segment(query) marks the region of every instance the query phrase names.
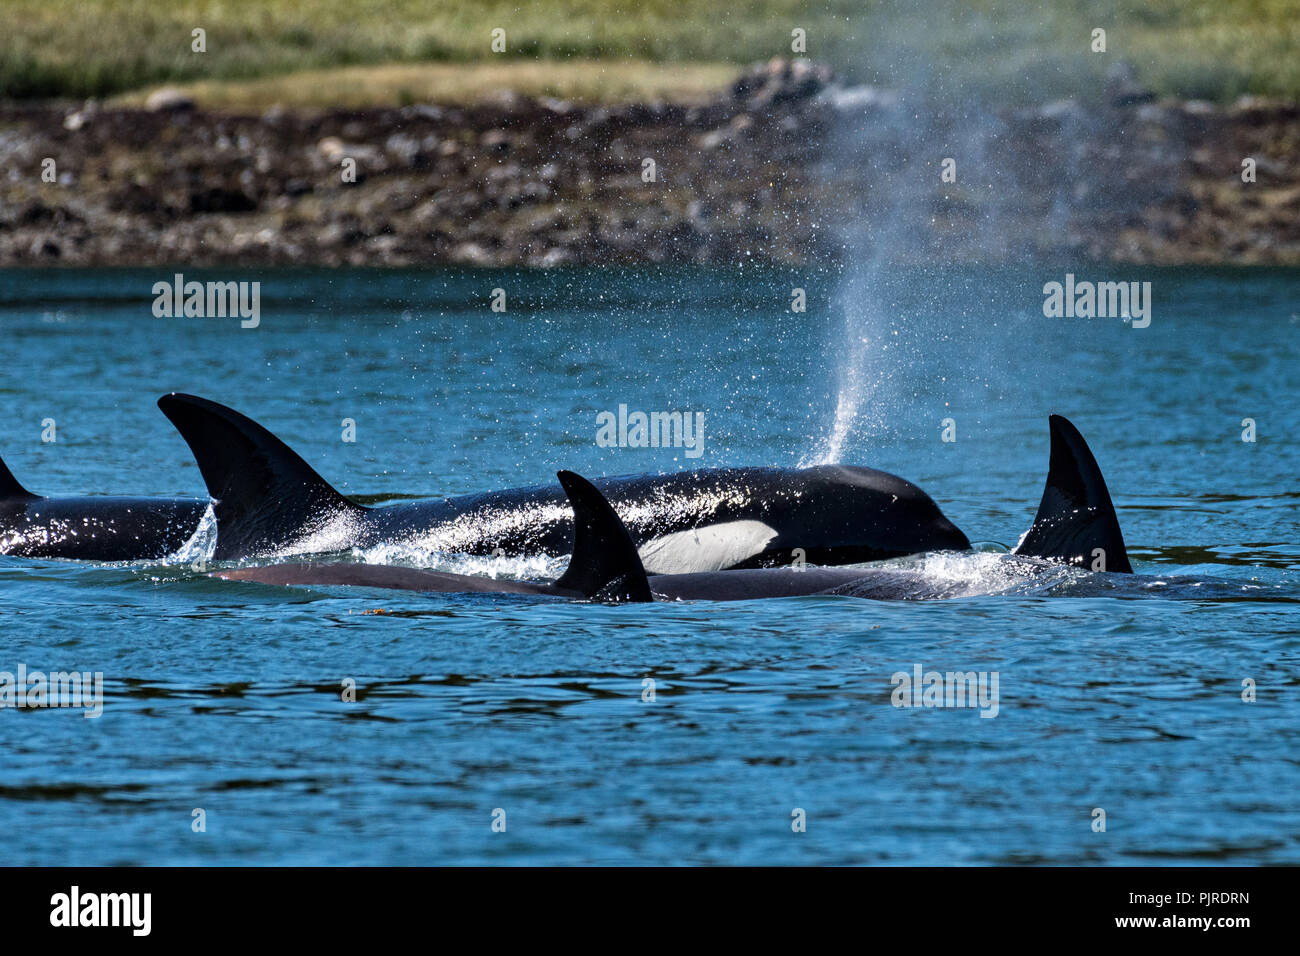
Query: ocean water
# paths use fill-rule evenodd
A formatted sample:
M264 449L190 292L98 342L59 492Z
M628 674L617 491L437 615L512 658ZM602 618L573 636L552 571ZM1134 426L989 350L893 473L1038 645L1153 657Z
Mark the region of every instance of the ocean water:
M1106 475L1136 569L1174 590L1096 598L1005 594L926 603L827 597L612 607L541 599L267 587L210 579L192 566L211 544L202 534L171 562L116 566L0 558L0 670L103 672L103 716L62 709L0 709L2 864L1081 864L1300 863L1300 450L1300 272L1248 270L1077 270L1080 278L1152 281L1152 323L1043 317L1043 283L1064 280L1064 269L901 271L863 285L834 272L736 268L555 271L275 271L186 277L261 281L261 324L152 316L154 271L0 271L0 456L38 494L203 495L188 449L153 404L166 391L190 391L234 406L274 430L343 492L369 503L546 482L562 467L590 475L730 465L793 465L832 458L889 470L919 483L985 552L1013 545L1032 520L1047 469L1047 414L1067 414L1088 439ZM597 447L596 414L619 408L704 412L704 451ZM922 670L998 673L998 710L893 707L892 674ZM557 570L551 565L404 553L348 555L509 575ZM997 560L985 555L925 559L934 575L971 575ZM808 312L789 311L794 287L807 290ZM490 309L494 289L505 290L506 312ZM343 681L356 681L357 701L341 700Z

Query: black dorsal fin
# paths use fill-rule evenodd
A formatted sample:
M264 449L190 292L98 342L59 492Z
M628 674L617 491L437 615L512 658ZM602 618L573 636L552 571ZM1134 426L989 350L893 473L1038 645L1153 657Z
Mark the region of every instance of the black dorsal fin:
M574 512L574 545L570 564L564 575L556 583L557 587L578 591L587 597L611 601L648 602L653 600L641 559L622 521L604 497L590 482L573 472L559 471L558 476Z
M190 446L213 501L218 525L215 559L228 560L268 553L289 545L333 514L365 511L363 507L348 501L291 449L259 424L223 405L191 395L175 393L159 398L158 405Z
M1090 449L1075 426L1062 416L1053 415L1049 418L1051 433L1051 446L1049 472L1040 505L1032 526L1015 549L1014 553L1062 560L1088 568L1125 573L1132 572L1119 524L1104 478ZM1098 556L1104 557L1104 566L1099 566Z
M34 500L40 497L26 490L16 479L1 458L0 460L0 501L11 500L20 500L25 501Z

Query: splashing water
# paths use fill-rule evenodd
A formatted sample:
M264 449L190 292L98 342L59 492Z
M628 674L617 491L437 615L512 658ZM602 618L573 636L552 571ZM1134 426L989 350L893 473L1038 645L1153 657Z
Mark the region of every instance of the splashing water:
M837 297L838 307L845 317L845 334L839 373L839 389L832 428L818 449L800 462L801 468L842 462L847 442L855 432L873 434L885 427L884 413L880 408L864 416L863 408L881 387L884 375L883 350L887 349L888 317L879 305L881 297L876 289L879 263L871 264L864 274L848 280Z
M397 565L498 579L523 580L551 580L560 576L568 566L568 558L536 554L512 556L500 555L473 555L457 554L427 547L418 541L409 540L353 549L349 552L351 558L360 563Z
M172 554L163 560L162 564L191 564L209 561L215 552L217 537L217 521L214 508L211 501L207 506L194 532L189 539Z
M913 389L896 388L901 379L916 378L917 370L908 359L931 347L955 323L950 305L943 300L943 277L909 280L908 292L928 300L922 315L903 315L891 294L903 277L898 266L925 260L926 230L934 227L936 209L964 208L959 224L950 223L934 233L941 243L957 236L980 235L982 249L995 257L1006 253L1004 233L996 221L1000 203L975 201L996 186L987 170L999 168L999 144L1006 131L1002 120L965 86L959 65L937 61L927 49L931 25L919 26L908 5L886 0L879 14L877 49L889 49L889 57L860 64L860 71L882 85L859 97L843 96L837 109L836 142L821 170L830 185L847 177L870 188L856 207L840 207L832 224L852 264L837 293L836 309L843 317L843 339L835 344L838 386L833 423L818 448L801 462L804 466L839 463L854 436L877 437L888 427L889 410ZM959 3L941 3L934 16L967 34L993 28L984 15ZM961 180L940 178L938 156L961 161ZM1007 202L1016 197L1017 185L1003 177L995 182Z

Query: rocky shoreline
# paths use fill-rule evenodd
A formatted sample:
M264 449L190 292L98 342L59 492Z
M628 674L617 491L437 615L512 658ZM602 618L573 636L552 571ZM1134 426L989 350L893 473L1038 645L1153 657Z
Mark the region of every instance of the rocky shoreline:
M920 109L905 94L839 83L827 68L804 61L777 61L750 69L729 89L704 103L597 106L503 95L482 105L231 115L199 110L181 94L155 96L147 109L0 104L0 265L343 265L400 266L446 263L492 266L687 262L803 264L870 254L907 262L1005 262L1028 258L1133 263L1300 264L1300 106L1246 99L1226 108L1198 102L1159 101L1126 83L1122 69L1101 96L979 113ZM1242 182L1244 159L1254 160L1255 182Z

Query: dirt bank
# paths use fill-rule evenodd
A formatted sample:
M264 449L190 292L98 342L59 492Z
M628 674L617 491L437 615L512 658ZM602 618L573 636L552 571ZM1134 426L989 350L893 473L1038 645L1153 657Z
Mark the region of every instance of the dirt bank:
M986 112L918 110L916 100L880 89L841 86L822 66L777 62L757 67L707 103L594 107L508 96L474 107L418 105L391 109L236 116L198 110L181 98L158 97L152 109L0 105L0 265L517 264L830 261L886 243L891 257L916 261L1008 261L1028 256L1140 263L1300 263L1300 109L1290 104L1242 101L1230 107L1153 99L1141 91L1118 87L1092 99ZM1241 181L1245 158L1255 160L1255 183ZM56 183L41 181L45 159L54 159ZM943 181L944 159L953 159L954 182ZM344 181L350 160L355 162L355 182Z

